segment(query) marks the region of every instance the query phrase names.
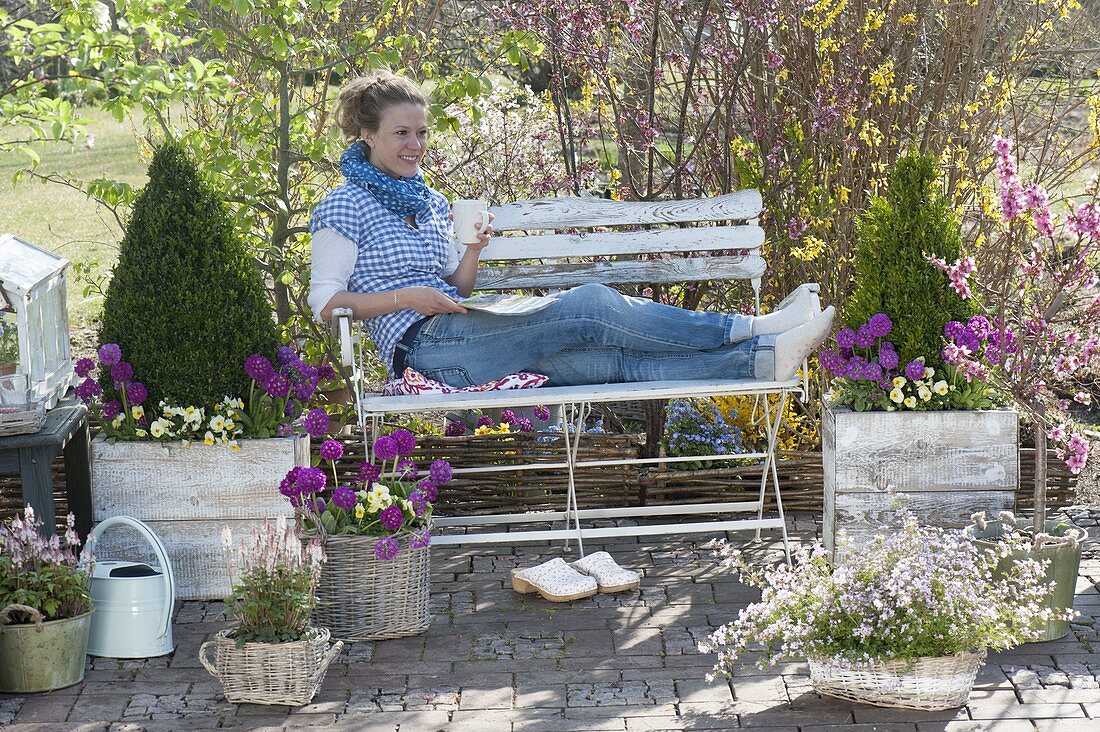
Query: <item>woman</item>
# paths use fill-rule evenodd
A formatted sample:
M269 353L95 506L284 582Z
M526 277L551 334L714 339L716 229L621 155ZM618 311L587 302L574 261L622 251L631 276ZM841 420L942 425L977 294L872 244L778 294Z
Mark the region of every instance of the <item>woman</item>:
M309 303L319 321L329 321L333 308L350 307L355 318L365 320L383 361L396 377L408 367L454 387L463 387L522 371L546 374L554 385L685 379L746 378L783 381L792 378L804 358L825 339L832 325L833 307L817 314L808 290L800 289L787 307L762 317L691 311L624 296L602 285L586 285L550 296L555 302L535 314L501 316L465 309L455 301L472 293L480 254L492 235L491 225L479 231L479 241L456 251L446 198L426 185L418 167L427 150L427 101L416 85L403 77L384 75L350 81L340 93L335 119L349 140L355 140L341 158L341 170L347 179L318 205L312 215L312 276Z

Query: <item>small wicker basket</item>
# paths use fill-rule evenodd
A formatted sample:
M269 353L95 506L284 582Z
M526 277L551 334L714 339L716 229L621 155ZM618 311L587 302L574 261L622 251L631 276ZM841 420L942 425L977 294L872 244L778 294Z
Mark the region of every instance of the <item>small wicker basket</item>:
M221 682L226 699L230 702L272 705L301 706L309 703L320 688L330 663L338 656L343 646L339 640L330 646L330 632L324 628L315 629L313 639L283 643L262 643L246 642L240 648L231 636L233 629L220 631L213 640L202 644L199 651L199 659L204 667ZM214 652L213 664L207 657L210 650Z
M43 404L31 407L0 407L0 436L33 433L40 431L46 423L46 411Z
M375 557L375 546L380 536L331 535L324 538L324 546L327 560L322 569L317 594L318 602L312 613L313 624L329 628L333 637L348 642L389 639L420 634L430 626L429 602L430 548L411 549L405 535L400 537L401 549L393 559L383 560Z
M909 660L891 661L872 669L842 667L830 659L809 659L811 682L819 693L847 700L878 706L925 710L943 710L966 705L979 668L984 660L986 653L984 649L976 652L962 653L946 657L925 657Z

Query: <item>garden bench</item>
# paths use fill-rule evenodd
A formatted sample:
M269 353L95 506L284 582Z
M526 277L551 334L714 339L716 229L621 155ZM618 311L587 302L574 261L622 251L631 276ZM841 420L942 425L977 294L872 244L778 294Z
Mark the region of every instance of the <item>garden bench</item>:
M547 405L565 408L575 429L566 439L563 462L456 469L456 473L555 468L568 471L563 510L490 515L435 517L436 526L465 527L465 533L451 532L432 538L436 544L480 543L507 544L517 541L576 539L583 555L583 539L594 538L753 530L778 529L788 552L781 494L775 467L776 438L789 397L795 393L805 400L808 388L804 380L768 381L742 379L669 381L538 388L487 392L390 396L356 393L362 433L377 436L382 418L389 414ZM475 290L560 289L586 284L679 283L712 280L739 280L751 283L759 313L761 279L766 267L760 251L765 235L755 221L763 206L759 192L745 189L732 194L702 199L653 202L623 202L594 198L558 198L523 201L492 207L497 232L522 231L525 235L494 238L484 250ZM778 396L777 400L758 399L757 406L767 438L766 451L731 455L593 460L578 460L579 440L594 403L709 397L731 395ZM573 477L578 468L749 458L765 460L758 496L754 500L636 507L579 508ZM351 311L334 314L334 328L341 337L343 360L353 366ZM470 532L470 527L563 521L563 528ZM609 526L609 520L708 515L710 519ZM764 517L765 492L769 481L776 494L777 516ZM661 226L642 230L607 231L606 227ZM558 233L554 231L592 229L590 233ZM592 519L602 520L598 527L581 525ZM730 517L747 511L752 517ZM817 286L810 285L816 302Z

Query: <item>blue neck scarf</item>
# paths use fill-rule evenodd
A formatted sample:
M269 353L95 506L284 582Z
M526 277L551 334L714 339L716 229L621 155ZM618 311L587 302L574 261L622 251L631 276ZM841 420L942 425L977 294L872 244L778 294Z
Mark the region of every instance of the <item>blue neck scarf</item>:
M365 154L365 144L361 141L356 141L341 155L340 166L342 174L349 180L372 194L381 202L383 206L401 218L428 211L431 200L430 190L426 184L423 175L419 173L410 178L394 178L386 174L370 163Z

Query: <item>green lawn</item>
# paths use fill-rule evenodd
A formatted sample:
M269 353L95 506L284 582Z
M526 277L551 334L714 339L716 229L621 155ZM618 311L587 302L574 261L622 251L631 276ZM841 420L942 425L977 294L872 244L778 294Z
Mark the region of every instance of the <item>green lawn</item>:
M2 154L0 158L0 233L11 233L35 245L59 254L74 263L95 264L93 271L100 274L109 272L117 256L117 246L121 233L110 212L99 210L95 203L74 190L53 183L44 184L28 178L13 188L12 175L29 164L27 158L19 154ZM146 182L146 163L140 160L132 124L118 123L102 111L86 109L83 113L93 120L87 129L94 137L94 145L89 149L82 138L75 146L65 143L42 144L36 148L41 157L39 172L71 172L74 177L87 180L105 175L140 187ZM71 269L68 305L71 323L75 326L86 326L97 318L101 308L101 298L96 295L84 297L84 283Z

